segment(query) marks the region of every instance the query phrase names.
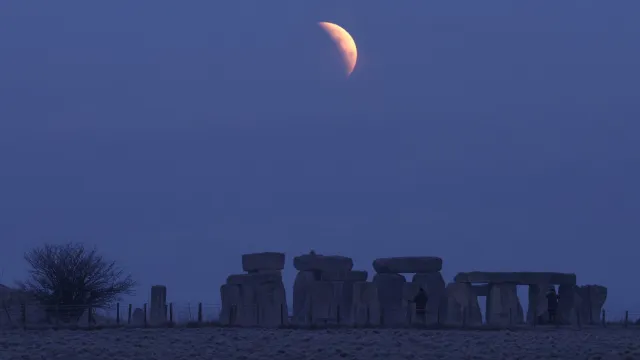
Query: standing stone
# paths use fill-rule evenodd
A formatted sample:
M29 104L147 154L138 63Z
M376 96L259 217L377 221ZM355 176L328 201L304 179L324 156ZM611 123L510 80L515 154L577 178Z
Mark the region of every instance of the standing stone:
M281 278L279 281L272 281L262 282L255 285L255 302L257 306L257 325L264 327L277 327L288 323L288 312L286 300L286 292Z
M238 321L238 313L244 310L238 307L241 303L241 294L240 285L236 284L224 284L220 287L221 301L221 310L219 316L220 323L224 325L237 325Z
M221 320L240 326L251 326L274 327L287 323L288 317L285 291L280 271L273 270L269 271L248 274L230 275L221 290L223 308L220 314Z
M478 303L477 294L473 289L471 284L467 283L449 283L447 286L445 291L447 300L445 324L455 326L478 326L482 324L482 317L480 308Z
M585 285L579 287L577 291L581 298L580 315L583 324L595 324L601 322L601 312L607 296L607 287L596 285Z
M154 326L161 325L166 323L166 297L167 291L165 286L161 285L156 285L151 287L150 313L150 324Z
M548 320L548 301L546 295L549 285L545 283L535 284L529 285L529 300L527 315L527 323L530 324L538 323L541 316L544 323Z
M490 284L489 291L486 302L486 317L488 325L503 327L517 325L518 307L519 301L517 295L517 288L515 284L499 283L501 284Z
M404 291L406 280L403 275L395 274L376 274L373 279L377 289L381 313L381 325L403 325L407 323L407 304L404 298Z
M131 324L135 326L143 326L144 324L145 318L144 320L145 315L143 309L139 308L137 308L132 312L132 317Z
M311 271L300 271L296 276L293 287L293 321L298 324L305 324L309 322L312 317L311 312L311 298L312 294L311 292L313 285L316 281L315 273Z
M557 321L560 324L571 324L574 322L572 321L574 310L574 305L575 301L574 296L576 292L574 288L577 286L573 285L559 285L558 292L558 298Z
M301 275L298 290L299 290L296 310L294 313L296 323L301 324L315 324L319 325L334 324L339 324L343 325L351 322L351 315L353 304L353 287L354 282L344 281L321 281L311 280L304 281ZM294 299L294 306L296 303Z
M440 272L433 272L431 273L421 273L413 275L412 283L416 285L424 290L428 298L426 306L426 324L430 325L442 323L444 314L440 311L443 306L444 307L446 302L445 283L443 278Z
M312 253L294 257L294 267L299 271L294 282L293 301L293 321L298 324L344 324L352 322L353 299L354 293L353 287L356 282L366 281L368 275L366 271L353 271L353 260L347 257L334 255L323 255Z
M573 286L573 295L572 293L573 301L573 308L570 314L569 321L570 324L580 325L588 323L588 314L582 313L583 307L583 300L582 295L583 295L579 286Z
M353 298L352 323L356 326L371 326L380 325L380 306L376 284L372 282L355 282L353 285Z
M353 307L354 285L357 281L334 281L334 292L335 302L337 305L335 309L336 321L341 325L353 323L353 312L352 314Z
M334 287L332 282L324 281L315 281L310 284L310 307L309 311L310 315L310 319L307 319L307 323L313 324L324 325L329 323L333 323L334 317L332 310L333 310L335 297L334 294Z

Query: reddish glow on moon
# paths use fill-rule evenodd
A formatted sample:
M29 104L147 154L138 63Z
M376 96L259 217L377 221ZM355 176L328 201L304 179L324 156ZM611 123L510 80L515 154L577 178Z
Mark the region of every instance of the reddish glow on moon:
M327 32L338 48L345 64L347 78L352 73L356 65L357 59L357 48L354 40L350 34L343 28L335 24L327 22L319 22L318 25Z

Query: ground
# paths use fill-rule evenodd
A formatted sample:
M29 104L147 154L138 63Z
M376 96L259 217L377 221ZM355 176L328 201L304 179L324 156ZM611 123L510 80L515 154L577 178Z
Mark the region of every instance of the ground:
M482 331L394 329L271 330L263 329L187 328L159 329L130 329L17 331L0 331L0 360L46 360L50 359L73 360L113 359L148 360L157 359L178 360L182 359L293 360L315 359L320 360L345 359L380 360L413 359L510 359L640 359L640 329L545 329L541 328L510 331Z

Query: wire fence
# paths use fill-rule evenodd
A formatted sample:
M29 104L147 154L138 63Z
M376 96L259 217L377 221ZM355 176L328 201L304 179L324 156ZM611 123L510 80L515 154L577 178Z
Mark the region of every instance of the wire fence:
M169 303L160 308L150 309L146 303L139 307L129 304L116 303L112 306L96 308L88 305L66 306L45 306L33 303L24 303L8 306L0 304L0 328L38 329L43 328L84 328L129 327L218 326L262 326L266 323L281 327L286 326L309 325L314 327L337 326L394 327L432 325L438 327L471 328L491 325L482 322L473 324L468 319L467 315L463 310L462 319L456 324L441 318L439 309L433 314L417 314L414 308L399 309L402 314L390 313L378 308L373 311L367 307L365 310L366 316L358 322L355 311L343 311L338 307L321 314L311 309L297 318L289 314L286 307L263 309L255 305L247 306L230 305L226 310L219 303ZM575 316L571 322L559 322L551 325L562 326L567 325L580 327L636 327L640 329L640 311L607 311L603 309L599 317L591 314L587 317L576 312ZM526 324L509 314L505 327L531 326L535 327L541 325L536 321ZM430 322L425 320L431 316L434 321Z
M18 328L67 327L100 327L119 326L142 327L173 325L183 325L197 323L203 324L214 323L218 321L221 308L220 304L199 302L201 303L167 303L161 311L152 311L146 303L140 307L136 307L132 304L117 303L112 306L95 307L89 305L57 306L46 306L35 303L24 303L8 305L0 304L0 328Z

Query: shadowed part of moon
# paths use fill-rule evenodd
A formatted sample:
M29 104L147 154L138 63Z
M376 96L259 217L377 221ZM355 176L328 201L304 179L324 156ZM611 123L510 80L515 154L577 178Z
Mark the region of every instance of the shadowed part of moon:
M335 43L341 53L346 70L346 75L349 76L353 71L356 65L357 59L357 48L354 40L350 34L344 29L336 24L325 22L319 22L318 24L322 29L326 31L331 38Z

